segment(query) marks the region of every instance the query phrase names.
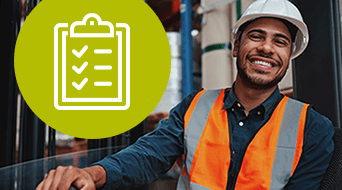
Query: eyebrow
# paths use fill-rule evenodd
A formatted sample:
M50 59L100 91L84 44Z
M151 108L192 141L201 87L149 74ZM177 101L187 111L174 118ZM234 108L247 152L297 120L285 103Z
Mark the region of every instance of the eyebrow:
M267 34L266 31L259 29L255 29L248 31L247 35L248 34L249 34L253 32L257 32L265 35ZM280 33L277 33L273 36L284 38L290 43L291 42L289 38L286 36Z

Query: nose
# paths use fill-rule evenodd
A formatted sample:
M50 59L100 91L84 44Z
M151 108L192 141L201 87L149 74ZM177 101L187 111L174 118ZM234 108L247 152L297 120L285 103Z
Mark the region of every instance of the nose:
M275 51L275 49L274 48L271 40L266 39L266 40L263 41L257 48L258 51L261 52L266 55L273 55Z

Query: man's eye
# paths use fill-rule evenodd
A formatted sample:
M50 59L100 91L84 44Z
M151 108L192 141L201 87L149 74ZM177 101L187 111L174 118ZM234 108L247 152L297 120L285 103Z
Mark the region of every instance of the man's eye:
M251 35L250 37L254 39L261 39L261 37L257 35Z
M282 45L286 45L286 42L279 40L274 41L278 44Z

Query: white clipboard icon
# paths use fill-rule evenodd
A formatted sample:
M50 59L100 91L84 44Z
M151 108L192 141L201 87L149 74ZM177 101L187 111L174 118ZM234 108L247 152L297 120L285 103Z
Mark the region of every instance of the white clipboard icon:
M123 31L114 31L114 27L112 23L108 21L102 21L101 17L94 13L89 13L80 21L73 22L70 26L70 36L68 36L69 32L64 30L68 28L68 23L59 23L55 25L54 30L54 105L56 109L61 110L127 110L130 105L130 28L128 24L124 23L116 23L116 29L121 28L125 29L125 55L123 64ZM97 57L92 59L92 61L88 61L85 57L104 56L114 53L111 48L98 48L92 44L88 46L86 41L81 48L71 50L68 46L68 39L86 40L89 39L113 39L117 37L117 50L115 65L105 57L101 62L109 62L109 64L102 64L96 63ZM87 22L91 25L95 25L94 20L97 22L95 26L104 26L108 28L110 32L76 32L75 28L79 26L87 26ZM112 69L116 71L114 75L110 73L109 80L105 81L97 81L94 73L98 75L105 75ZM86 92L98 92L102 92L102 97L92 97ZM113 91L102 89L115 89L115 93L111 93ZM94 77L88 77L86 73Z

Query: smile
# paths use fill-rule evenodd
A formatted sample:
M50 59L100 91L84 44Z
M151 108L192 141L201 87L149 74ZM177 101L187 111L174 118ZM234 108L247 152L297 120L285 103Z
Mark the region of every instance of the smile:
M251 63L257 68L263 70L270 70L275 68L276 67L280 66L281 64L280 62L272 58L267 58L262 56L256 55L249 55L248 57L247 55L247 60Z
M266 62L258 60L256 60L251 63L256 64L269 67L273 67L271 63Z

